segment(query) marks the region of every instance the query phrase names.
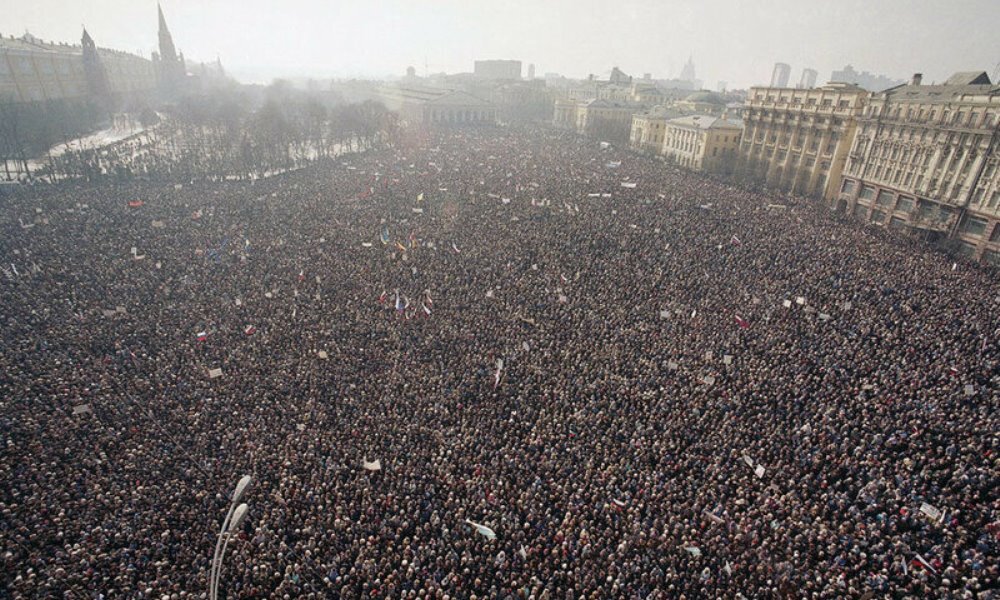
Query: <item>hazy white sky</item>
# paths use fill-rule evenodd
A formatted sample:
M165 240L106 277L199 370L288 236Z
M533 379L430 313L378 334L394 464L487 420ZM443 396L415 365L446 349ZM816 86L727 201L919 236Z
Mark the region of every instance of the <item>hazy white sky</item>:
M402 75L409 64L419 73L472 71L473 59L513 58L536 64L536 73L556 72L575 77L607 73L615 65L636 76L675 77L691 54L699 77L712 90L718 80L728 81L731 88L768 82L774 61L790 62L795 83L803 67L817 68L821 82L849 62L856 68L905 79L919 70L927 81L942 80L956 70L992 70L1000 60L1000 0L306 0L162 0L163 8L176 45L190 58L213 61L218 54L229 71L243 81L267 81L276 76L369 76ZM147 54L156 47L156 0L0 0L0 34L22 34L26 29L43 40L78 41L84 24L99 45Z

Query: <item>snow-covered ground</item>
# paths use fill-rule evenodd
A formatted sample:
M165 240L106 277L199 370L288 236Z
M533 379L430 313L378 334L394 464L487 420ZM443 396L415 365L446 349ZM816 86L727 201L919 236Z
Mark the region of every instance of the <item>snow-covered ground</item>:
M29 171L34 172L48 165L49 156L57 157L69 151L91 150L113 145L144 132L146 128L134 121L132 126L126 126L119 124L92 133L51 147L44 155L28 161Z

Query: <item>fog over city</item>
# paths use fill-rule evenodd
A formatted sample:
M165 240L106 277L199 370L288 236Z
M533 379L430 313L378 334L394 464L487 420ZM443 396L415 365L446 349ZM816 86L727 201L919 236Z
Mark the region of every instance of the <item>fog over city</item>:
M718 80L739 88L767 82L773 62L816 68L824 84L832 71L847 65L901 79L921 70L929 81L941 81L972 64L989 70L1000 61L1000 13L994 0L843 0L829 3L816 0L660 0L609 2L602 0L514 0L494 3L480 0L380 1L272 0L166 0L161 3L175 33L175 43L191 57L205 62L219 56L240 81L266 83L277 77L347 77L380 78L401 75L410 64L419 74L469 71L474 58L512 58L536 64L539 76L550 71L573 77L607 73L614 64L630 73L651 72L655 78L676 78L690 55L712 90ZM82 23L102 46L149 53L155 42L142 27L156 8L149 3L130 0L33 0L29 2L3 1L0 34L21 34L25 29L41 39L78 39Z
M1000 585L1000 19L997 1L813 0L600 1L0 0L0 464L0 599L129 600L925 600L998 600Z

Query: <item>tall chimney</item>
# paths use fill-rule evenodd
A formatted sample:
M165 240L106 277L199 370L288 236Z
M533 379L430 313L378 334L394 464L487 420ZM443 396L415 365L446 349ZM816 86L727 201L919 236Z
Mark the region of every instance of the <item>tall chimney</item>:
M912 76L911 85L916 86L917 86L921 85L922 79L922 74L920 73L916 73Z

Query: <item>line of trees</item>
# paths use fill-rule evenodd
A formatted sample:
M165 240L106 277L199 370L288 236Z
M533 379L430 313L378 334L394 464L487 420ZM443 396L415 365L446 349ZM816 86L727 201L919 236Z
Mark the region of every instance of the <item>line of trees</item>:
M140 177L205 178L225 177L252 178L269 173L300 167L313 161L394 143L400 135L400 123L397 115L376 102L345 103L341 97L316 91L297 90L281 80L267 87L235 86L181 98L161 112L165 118L161 124L135 137L108 148L74 150L52 159L37 175L54 179L73 177L93 178L107 176L122 178Z

